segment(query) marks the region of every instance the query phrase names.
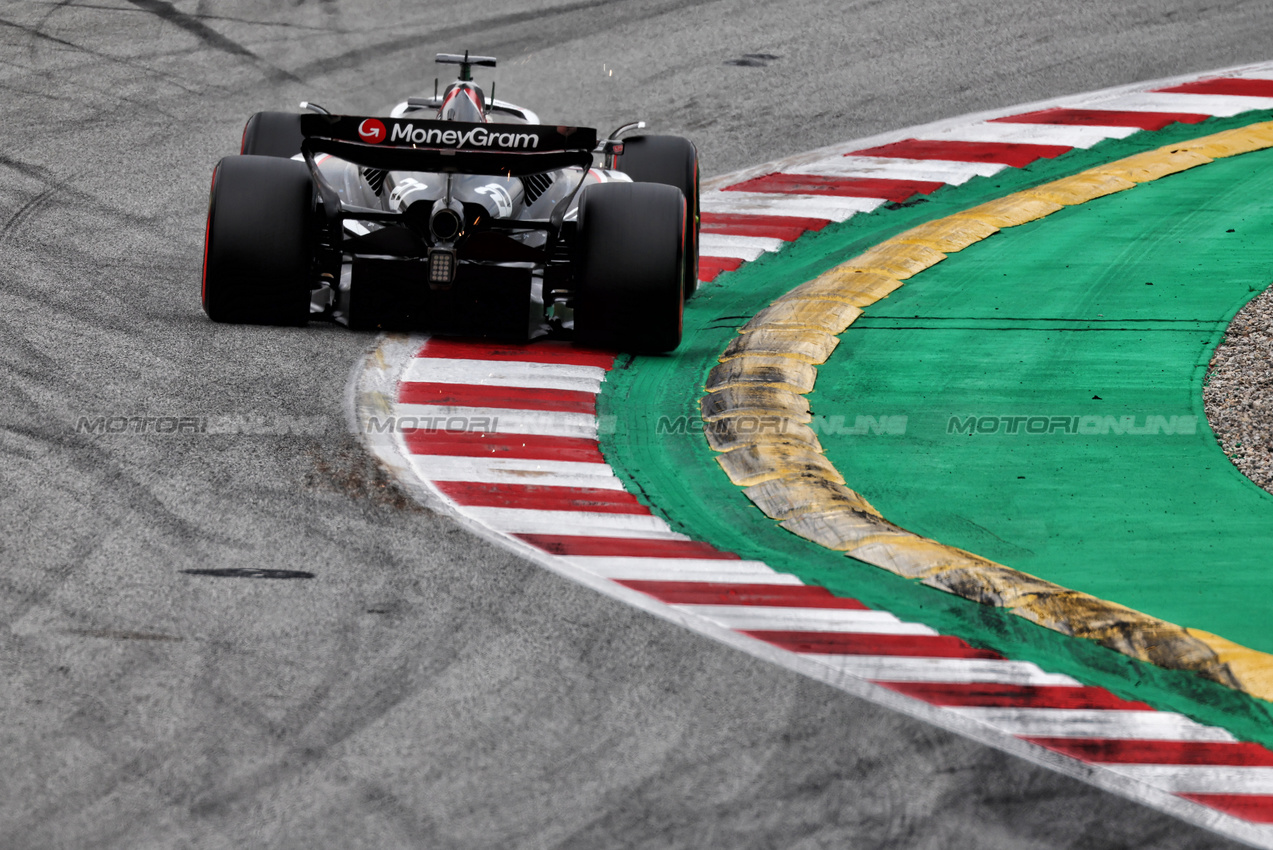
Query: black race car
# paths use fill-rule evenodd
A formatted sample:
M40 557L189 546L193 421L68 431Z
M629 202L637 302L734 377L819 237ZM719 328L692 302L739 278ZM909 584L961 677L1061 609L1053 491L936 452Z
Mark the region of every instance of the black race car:
M564 334L589 344L635 351L671 351L680 343L683 302L698 284L698 155L692 142L676 136L631 135L645 124L627 124L600 141L592 128L544 125L532 111L488 97L472 80L472 66L495 66L495 58L439 53L437 62L460 65L459 78L433 97L408 98L385 116L336 116L313 104L302 104L307 113L257 112L245 126L240 156L224 157L213 171L203 263L202 302L208 317L219 322L298 325L319 317L362 328L416 329L521 339Z

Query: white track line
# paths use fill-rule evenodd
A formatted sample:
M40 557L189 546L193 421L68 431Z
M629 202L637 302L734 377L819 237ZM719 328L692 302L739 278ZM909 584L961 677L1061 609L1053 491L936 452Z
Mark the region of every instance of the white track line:
M1273 795L1273 767L1214 766L1200 765L1117 765L1104 765L1108 769L1173 793L1212 793Z
M539 533L566 534L586 536L689 540L687 536L673 532L666 522L655 516L638 514L604 513L467 506L461 505L461 510L495 530L510 534Z
M774 238L741 236L711 233L702 233L700 237L700 253L705 256L730 257L751 261L768 252L776 252L786 244L783 240Z
M395 412L400 420L405 417L435 422L437 427L455 431L469 431L480 430L487 433L536 436L556 436L597 438L597 421L595 416L579 413L568 413L500 408L487 408L445 405L399 404Z
M1038 737L1112 738L1123 740L1155 740L1227 742L1235 740L1231 733L1221 728L1201 725L1181 715L1168 712L1065 709L1011 708L969 708L957 707L949 710L1019 736Z
M952 161L846 155L795 166L784 173L836 176L920 180L959 185L977 176L992 176L1010 166L996 163L968 163Z
M679 605L680 610L710 619L735 630L811 631L831 633L856 633L902 635L938 635L936 631L924 625L902 621L888 612L872 610L801 608L782 608L761 606Z
M410 460L412 465L422 476L434 481L451 482L500 483L604 489L622 491L625 487L607 464L520 459L434 455L413 455Z
M900 656L849 656L805 654L805 657L842 674L878 682L916 682L1019 685L1028 686L1079 685L1078 681L1066 675L1046 672L1031 662L952 658L915 658Z
M1224 95L1198 95L1178 93L1145 92L1124 95L1100 103L1099 108L1115 110L1196 113L1206 114L1218 117L1229 117L1251 110L1273 108L1273 98L1258 98Z
M981 122L945 131L924 138L934 140L950 140L1055 145L1077 148L1086 148L1110 138L1124 138L1141 131L1137 128L1127 127L1088 126L1041 124L1024 124Z
M723 191L702 194L700 207L707 212L739 213L820 218L836 221L843 221L860 212L869 212L888 202L884 199L825 195L786 195L774 193L763 193Z
M442 358L413 358L402 380L410 382L425 382L540 388L598 393L606 371L600 368L562 364L550 364Z

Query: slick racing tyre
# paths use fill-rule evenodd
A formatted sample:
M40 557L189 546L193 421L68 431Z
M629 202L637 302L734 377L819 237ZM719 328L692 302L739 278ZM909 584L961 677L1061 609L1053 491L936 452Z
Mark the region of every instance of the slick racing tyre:
M682 137L655 135L624 138L624 152L618 157L617 168L630 176L636 183L660 183L680 188L687 201L687 217L685 241L685 298L690 297L697 288L698 274L700 217L699 198L699 171L697 151L692 142Z
M244 129L240 154L289 158L301 152L301 145L303 138L299 114L279 112L258 112L250 117Z
M314 188L308 168L303 162L260 156L223 157L214 170L206 228L201 299L204 311L213 321L257 324L300 325L308 321L313 243Z
M671 351L679 345L682 333L684 264L682 246L685 231L686 205L682 193L674 187L643 183L608 183L589 186L582 194L578 210L578 248L574 308L575 336L582 342L631 352L654 353Z

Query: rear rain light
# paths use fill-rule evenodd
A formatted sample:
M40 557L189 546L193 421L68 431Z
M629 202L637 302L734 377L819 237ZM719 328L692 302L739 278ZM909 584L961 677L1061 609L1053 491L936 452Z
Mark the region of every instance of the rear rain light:
M430 286L434 288L447 288L453 283L456 269L456 254L455 250L434 248L430 251L428 257L428 278Z

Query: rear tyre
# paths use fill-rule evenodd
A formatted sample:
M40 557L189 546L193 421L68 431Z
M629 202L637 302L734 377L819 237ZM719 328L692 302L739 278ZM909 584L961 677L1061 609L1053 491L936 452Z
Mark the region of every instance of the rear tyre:
M245 127L241 145L241 154L290 158L300 153L303 139L299 114L279 112L258 112L250 117Z
M201 301L206 314L216 322L286 325L301 325L308 321L313 244L314 189L308 168L303 162L258 156L223 157L214 170L206 228Z
M682 281L684 270L682 243L685 230L686 206L682 193L671 186L641 183L593 184L582 193L578 209L578 247L574 307L576 338L585 343L639 353L656 353L674 350L681 341L683 308Z
M700 216L699 201L699 169L697 151L693 143L681 136L633 136L624 140L624 152L618 157L617 168L627 174L637 183L660 183L677 187L682 191L687 203L687 217L685 237L685 298L690 297L697 288L698 276Z

